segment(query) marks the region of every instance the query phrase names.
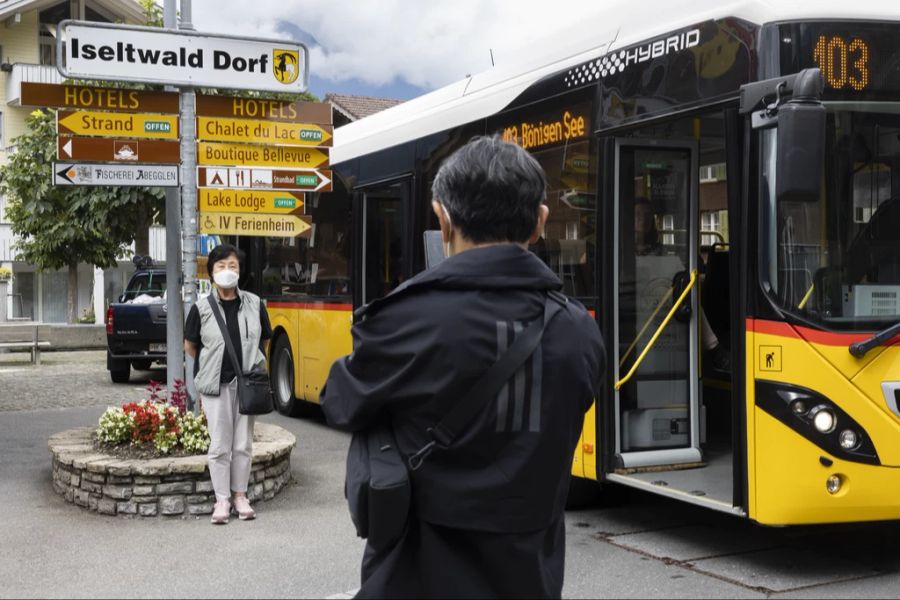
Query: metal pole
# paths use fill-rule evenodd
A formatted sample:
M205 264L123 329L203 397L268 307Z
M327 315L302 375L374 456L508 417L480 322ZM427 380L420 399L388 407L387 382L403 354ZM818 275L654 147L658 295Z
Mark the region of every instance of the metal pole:
M184 316L181 289L181 264L179 260L181 253L181 208L178 188L166 188L166 237L167 315L167 390L174 391L175 379L184 379L184 361L183 336ZM164 0L164 27L173 29L176 27L176 0Z
M196 131L196 95L194 89L182 87L180 97L181 160L182 256L184 283L184 309L186 313L197 301L197 246L198 214L196 176L197 156ZM180 29L194 30L191 20L192 11L191 0L181 0ZM188 359L188 367L189 389L193 389L193 359Z

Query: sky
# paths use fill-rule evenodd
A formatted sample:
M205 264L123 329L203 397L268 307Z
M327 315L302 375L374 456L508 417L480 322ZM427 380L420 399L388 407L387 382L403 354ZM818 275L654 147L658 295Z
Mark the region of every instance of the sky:
M409 99L492 67L492 55L497 66L516 59L520 53L530 51L536 41L597 8L602 2L586 0L193 0L193 24L198 31L299 40L310 48L310 91L322 99L326 92Z

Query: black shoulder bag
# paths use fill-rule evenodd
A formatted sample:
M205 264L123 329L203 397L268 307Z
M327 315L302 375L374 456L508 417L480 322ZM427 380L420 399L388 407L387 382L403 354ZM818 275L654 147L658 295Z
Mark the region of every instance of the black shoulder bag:
M359 537L368 538L369 545L377 550L394 544L403 535L409 515L411 503L410 471L417 471L435 448L448 449L470 422L533 353L541 341L545 327L568 300L561 294L551 292L545 300L543 318L535 320L516 338L505 354L490 367L441 421L427 432L432 440L405 462L397 448L390 423L382 423L370 429L354 433L348 454L345 490L350 512Z
M242 364L238 357L217 302L210 295L208 299L212 312L218 324L238 380L238 402L240 415L260 415L267 414L273 411L273 404L269 376L267 369L255 367L250 372L243 372Z

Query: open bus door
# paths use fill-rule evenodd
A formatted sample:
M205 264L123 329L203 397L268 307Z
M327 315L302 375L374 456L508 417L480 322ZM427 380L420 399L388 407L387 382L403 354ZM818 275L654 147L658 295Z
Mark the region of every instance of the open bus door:
M360 194L358 228L360 239L356 290L354 296L355 306L361 306L386 295L407 278L411 276L410 272L412 255L410 205L412 177L381 183L362 189Z
M632 473L669 466L683 468L702 463L701 443L702 421L698 367L698 222L698 147L696 141L619 139L615 146L615 207L614 324L611 374L616 382L615 399L616 473Z

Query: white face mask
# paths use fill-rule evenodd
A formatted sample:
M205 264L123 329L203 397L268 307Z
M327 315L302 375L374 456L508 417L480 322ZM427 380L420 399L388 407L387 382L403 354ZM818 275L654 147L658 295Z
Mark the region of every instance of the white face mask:
M224 269L213 274L214 281L217 286L221 288L228 289L238 286L239 274L232 270Z

